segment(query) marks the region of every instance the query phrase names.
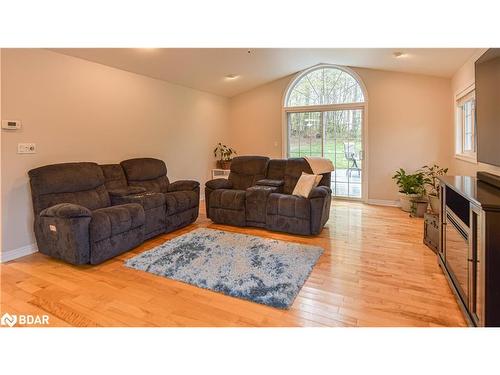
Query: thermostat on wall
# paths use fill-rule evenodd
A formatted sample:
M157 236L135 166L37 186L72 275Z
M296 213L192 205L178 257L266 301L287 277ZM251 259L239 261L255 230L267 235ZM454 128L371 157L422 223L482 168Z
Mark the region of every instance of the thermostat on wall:
M17 120L2 120L2 129L6 129L13 130L21 129L21 121Z

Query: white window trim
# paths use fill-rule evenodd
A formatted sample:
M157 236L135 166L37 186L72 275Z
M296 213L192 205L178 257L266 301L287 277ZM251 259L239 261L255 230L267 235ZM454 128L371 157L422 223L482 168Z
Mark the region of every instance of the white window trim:
M318 64L310 68L304 70L295 75L287 85L283 94L282 101L282 157L287 159L288 151L288 113L299 112L322 111L348 109L362 109L363 122L362 120L363 127L362 131L363 139L363 165L362 194L361 199L349 198L349 200L358 200L367 203L369 199L369 171L368 118L368 95L366 87L363 81L357 72L348 67L331 64ZM365 102L305 106L287 107L288 97L291 90L300 79L312 71L324 67L329 67L338 69L343 71L355 78L362 90ZM339 196L335 199L341 199Z
M459 160L475 164L477 164L477 140L475 112L475 106L474 104L473 123L474 125L472 130L474 135L474 151L463 152L464 135L465 129L463 122L463 113L461 108L459 108L459 103L464 102L473 98L475 101L475 85L473 84L455 95L454 105L455 113L454 117L455 127L455 153L454 157Z

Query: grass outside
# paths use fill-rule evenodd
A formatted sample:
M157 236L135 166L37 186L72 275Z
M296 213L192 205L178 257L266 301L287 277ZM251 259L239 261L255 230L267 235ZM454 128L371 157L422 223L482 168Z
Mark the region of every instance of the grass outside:
M290 140L290 157L315 156L322 156L322 148L321 139L310 138L300 139L300 148L299 145L299 139L295 137ZM324 156L332 161L336 169L348 169L348 162L345 156L344 147L344 141L340 140L336 140L333 142L325 142ZM357 154L361 148L361 141L353 141L356 145L355 150ZM361 161L357 160L359 168L361 168ZM350 165L352 168L352 161Z

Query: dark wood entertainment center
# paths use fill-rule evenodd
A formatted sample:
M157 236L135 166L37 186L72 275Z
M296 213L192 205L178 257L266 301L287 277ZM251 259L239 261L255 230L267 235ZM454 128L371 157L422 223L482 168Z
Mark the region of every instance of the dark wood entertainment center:
M477 178L466 176L446 176L440 178L441 210L439 221L440 225L440 244L438 254L438 260L454 292L468 322L472 326L500 326L500 177L488 173L478 172Z

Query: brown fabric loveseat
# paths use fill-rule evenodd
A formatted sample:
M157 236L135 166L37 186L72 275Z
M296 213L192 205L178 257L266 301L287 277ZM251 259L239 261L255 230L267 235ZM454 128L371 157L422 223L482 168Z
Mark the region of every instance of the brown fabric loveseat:
M303 235L312 235L319 234L328 220L331 202L331 173L324 174L319 186L313 189L309 197L305 198L292 195L295 186L302 172L312 173L310 166L304 158L275 159L259 156L243 156L232 159L229 179L215 179L207 182L205 188L205 200L208 217L214 222L228 225L262 227L271 230Z

